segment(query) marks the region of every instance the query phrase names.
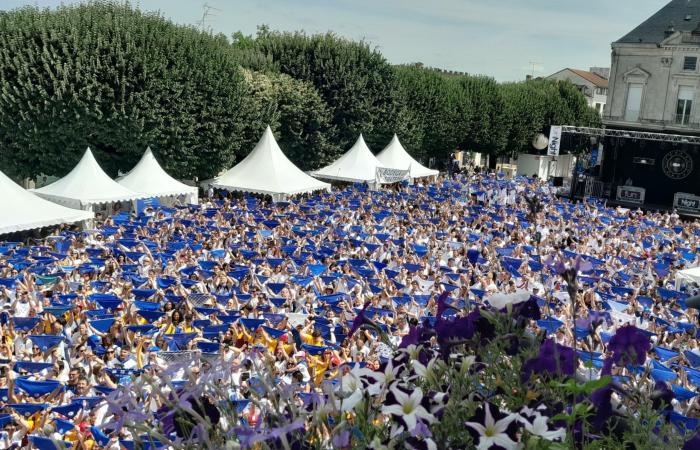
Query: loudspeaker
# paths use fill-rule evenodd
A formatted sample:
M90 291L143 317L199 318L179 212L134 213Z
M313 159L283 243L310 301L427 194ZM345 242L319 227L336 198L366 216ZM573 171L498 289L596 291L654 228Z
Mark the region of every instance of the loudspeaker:
M700 295L696 295L696 296L686 299L685 302L686 306L692 308L696 309L700 309Z
M562 187L563 185L563 177L553 177L552 181L554 187Z

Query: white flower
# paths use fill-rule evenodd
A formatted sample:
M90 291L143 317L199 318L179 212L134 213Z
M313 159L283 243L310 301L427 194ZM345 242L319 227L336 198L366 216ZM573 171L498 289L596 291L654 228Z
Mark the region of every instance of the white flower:
M526 430L532 434L551 441L560 441L564 439L566 435L566 432L564 428L560 428L555 430L550 430L548 426L548 417L541 415L539 411L531 409L527 407L522 407L521 414L525 413L525 417L521 415L518 419L520 423L522 423ZM531 422L529 417L535 417Z
M422 365L418 360L411 361L412 366L415 372L418 376L422 378L426 378L430 375L434 373L435 365L438 358L433 358L428 362L427 366Z
M409 395L392 386L391 391L399 404L387 405L382 406L382 413L387 414L392 414L402 418L406 424L408 429L411 430L415 428L418 418L432 423L438 420L431 414L420 404L423 397L422 389L417 388Z
M367 390L370 395L375 396L379 394L385 387L397 380L398 368L394 368L392 359L386 364L383 372L371 370L372 369L363 368L357 369L356 373L358 377L363 376L367 378L375 380L375 383L370 384L367 386Z
M495 293L489 297L487 299L490 305L498 309L504 309L509 305L513 305L527 301L530 297L530 293L525 290L520 289L515 292L510 294L499 293Z
M491 413L490 406L487 404L484 405L485 415L484 425L476 422L467 422L464 424L475 430L479 435L479 442L477 449L482 450L486 450L495 445L500 446L506 449L517 449L521 447L521 444L514 442L506 432L509 425L519 417L515 414L511 414L499 421L495 421Z
M362 400L363 394L363 387L362 382L356 374L352 372L348 372L341 378L335 391L334 405L336 409L345 412L352 409Z

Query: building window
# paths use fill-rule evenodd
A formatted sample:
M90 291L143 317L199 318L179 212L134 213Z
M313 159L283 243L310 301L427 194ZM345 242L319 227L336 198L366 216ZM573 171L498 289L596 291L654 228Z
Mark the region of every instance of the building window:
M694 90L690 87L686 86L680 86L678 94L677 109L676 114L676 118L675 123L682 125L688 125L690 121L690 116L694 94Z
M602 112L601 111L602 104L600 103L595 103L595 108L598 113Z
M598 87L600 88L596 88L596 94L602 96L607 95L607 88L602 88Z
M628 87L627 99L625 113L625 121L631 122L635 122L639 120L643 89L643 84L639 83L631 83Z
M683 69L683 70L688 71L694 71L696 70L697 62L697 57L693 57L687 56L684 58Z

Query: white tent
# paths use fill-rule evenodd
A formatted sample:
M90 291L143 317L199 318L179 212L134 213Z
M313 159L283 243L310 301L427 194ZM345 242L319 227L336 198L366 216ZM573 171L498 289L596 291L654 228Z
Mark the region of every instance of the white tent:
M373 154L367 146L361 133L356 142L349 150L333 163L312 173L312 175L320 178L352 182L365 182L375 180L377 167L381 168L385 167Z
M135 192L119 184L108 176L101 168L95 159L89 147L81 160L69 174L53 183L33 191L38 195L48 200L74 208L91 210L94 204L110 203L122 201L129 201L148 197L147 194Z
M86 220L93 218L93 213L64 207L40 198L25 190L0 171L0 220L0 234L9 233Z
M260 140L250 154L235 166L213 180L212 187L233 191L238 191L272 195L275 201L282 199L289 195L312 192L318 190L330 190L330 184L322 182L308 175L294 165L284 154L277 143L269 126L268 126Z
M123 177L117 180L120 185L136 192L144 193L151 197L173 197L182 195L186 195L189 203L196 204L198 199L198 188L189 186L175 179L165 172L157 161L149 146L141 159L135 167Z
M383 165L389 168L403 170L409 170L410 178L419 178L439 175L439 171L427 168L419 163L412 157L408 153L401 144L396 134L395 134L390 142L376 157Z
M700 286L700 267L695 267L687 269L676 272L676 289L680 289L681 286L686 283L696 283Z

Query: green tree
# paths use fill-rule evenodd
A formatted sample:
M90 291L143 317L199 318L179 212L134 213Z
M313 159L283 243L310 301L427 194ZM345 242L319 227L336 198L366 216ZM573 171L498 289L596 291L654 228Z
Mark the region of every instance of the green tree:
M26 8L0 14L0 162L5 170L19 176L38 174L63 175L71 169L89 145L104 168L112 175L132 167L149 144L167 170L178 177L208 177L232 163L237 150L251 145L242 138L253 117L253 104L225 36L212 36L189 27L177 26L157 15L132 9L128 4L98 3L60 8L52 11Z
M387 116L391 113L392 99L392 68L381 54L363 42L354 42L339 37L331 33L320 35L307 35L302 32L290 33L271 32L264 28L255 39L256 47L271 59L281 72L294 78L311 82L328 106L331 113L331 122L337 131L333 144L341 150L348 150L360 133L364 133L369 145L382 145L387 142L377 142L374 136L386 136Z
M468 98L472 109L469 132L464 135L459 147L461 149L496 154L502 154L506 149L508 127L505 102L499 84L491 77L466 75L459 78L458 82Z
M395 95L398 107L408 109L407 115L412 118L411 124L414 129L410 134L414 139L410 141L418 156L425 158L435 157L439 159L448 158L449 154L457 149L464 136L468 135L471 118L471 101L459 84L457 80L445 76L436 70L413 66L397 66L395 70L397 91Z
M330 122L331 115L327 106L316 90L310 83L295 79L285 74L246 72L245 77L256 104L256 110L260 111L259 123L269 124L279 137L278 143L290 160L304 170L311 170L329 163L339 155L337 147L330 144L334 135L334 130Z

